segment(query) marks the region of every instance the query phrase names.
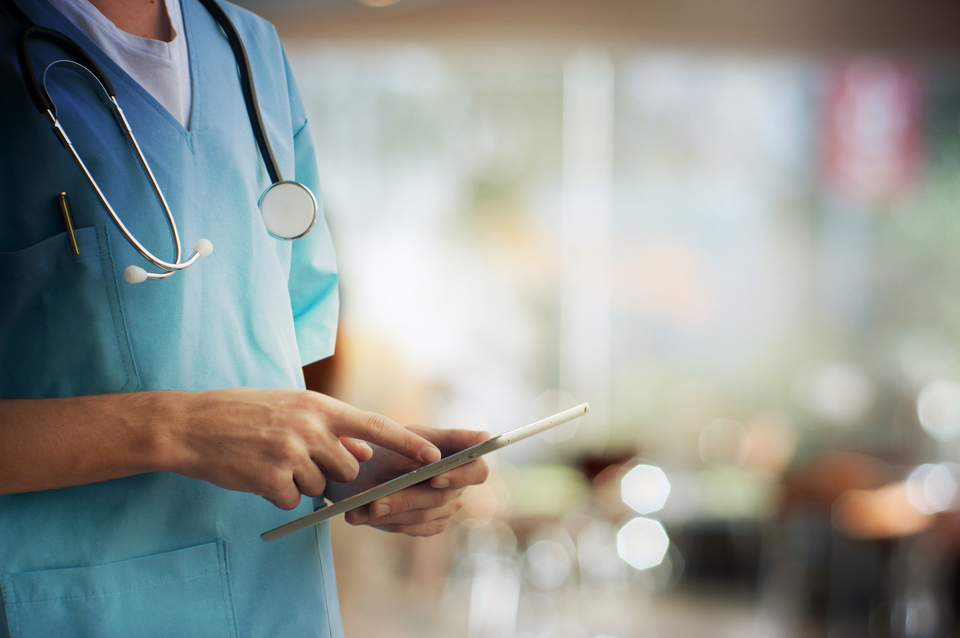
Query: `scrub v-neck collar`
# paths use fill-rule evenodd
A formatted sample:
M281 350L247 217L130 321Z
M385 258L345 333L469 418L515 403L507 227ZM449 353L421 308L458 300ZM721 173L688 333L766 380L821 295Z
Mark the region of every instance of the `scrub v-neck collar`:
M175 117L133 78L109 57L100 48L57 9L46 0L32 0L25 9L38 8L46 12L50 20L56 23L58 29L75 41L89 53L104 70L112 71L113 79L122 83L130 89L130 96L134 94L148 107L157 113L184 138L192 148L194 143L195 133L199 128L201 115L199 105L200 100L198 74L198 58L193 39L193 29L197 2L193 0L182 0L181 5L181 13L183 21L183 33L186 43L192 97L190 110L189 129L185 128ZM36 23L43 25L44 21L34 19ZM123 103L118 99L120 106L124 107Z

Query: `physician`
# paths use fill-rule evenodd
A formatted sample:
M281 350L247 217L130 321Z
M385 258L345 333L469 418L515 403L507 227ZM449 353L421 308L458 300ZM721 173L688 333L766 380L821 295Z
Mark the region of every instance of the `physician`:
M333 354L338 311L337 273L330 234L316 203L317 169L303 106L274 28L253 14L218 0L0 0L0 353L0 636L179 636L342 636L328 530L325 523L266 544L259 534L311 511L321 493L333 500L485 439L484 433L401 427L392 421L304 389L302 366ZM438 533L460 506L462 488L486 480L486 467L481 460L347 514L349 522L418 536Z

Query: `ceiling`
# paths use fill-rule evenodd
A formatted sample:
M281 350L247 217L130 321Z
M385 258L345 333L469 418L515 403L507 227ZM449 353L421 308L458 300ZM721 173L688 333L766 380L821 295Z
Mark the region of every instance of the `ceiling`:
M843 51L851 50L898 51L960 56L960 3L955 0L399 0L387 7L368 7L360 2L377 3L391 0L238 0L275 23L282 35L288 38L366 39L590 41L618 45L645 45Z

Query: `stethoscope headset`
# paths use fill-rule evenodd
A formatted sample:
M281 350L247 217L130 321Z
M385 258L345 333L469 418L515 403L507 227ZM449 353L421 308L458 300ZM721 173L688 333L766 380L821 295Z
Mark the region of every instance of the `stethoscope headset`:
M127 283L138 283L148 279L162 279L187 268L212 252L214 246L208 239L199 239L189 259L181 261L181 244L176 225L165 198L116 99L116 94L111 82L98 64L73 40L60 32L36 25L12 0L0 0L2 4L21 26L17 36L16 49L22 76L31 99L41 114L45 113L59 141L70 153L116 226L131 245L148 261L163 272L153 273L134 265L128 266L124 274ZM126 227L111 205L75 149L57 117L57 110L47 90L47 73L59 65L84 77L97 91L102 102L112 110L122 131L128 138L164 212L175 249L174 262L161 260L144 247ZM316 199L308 187L298 182L284 180L267 136L258 103L249 60L242 41L235 27L216 0L200 0L226 34L237 63L243 95L255 138L271 182L258 203L267 231L278 239L293 240L305 236L317 220L318 207ZM44 71L42 85L37 80L28 51L28 44L31 39L41 39L57 45L73 56L76 60L58 60L48 65ZM77 253L65 194L60 194L60 203L74 248Z

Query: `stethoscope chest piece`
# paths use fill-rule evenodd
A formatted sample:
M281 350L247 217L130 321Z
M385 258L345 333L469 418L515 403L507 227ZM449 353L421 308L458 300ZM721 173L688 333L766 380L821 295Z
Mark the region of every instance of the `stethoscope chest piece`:
M279 239L294 240L304 236L311 230L317 219L318 207L315 197L307 187L297 182L283 181L272 184L262 195L259 204L264 223L269 233Z

